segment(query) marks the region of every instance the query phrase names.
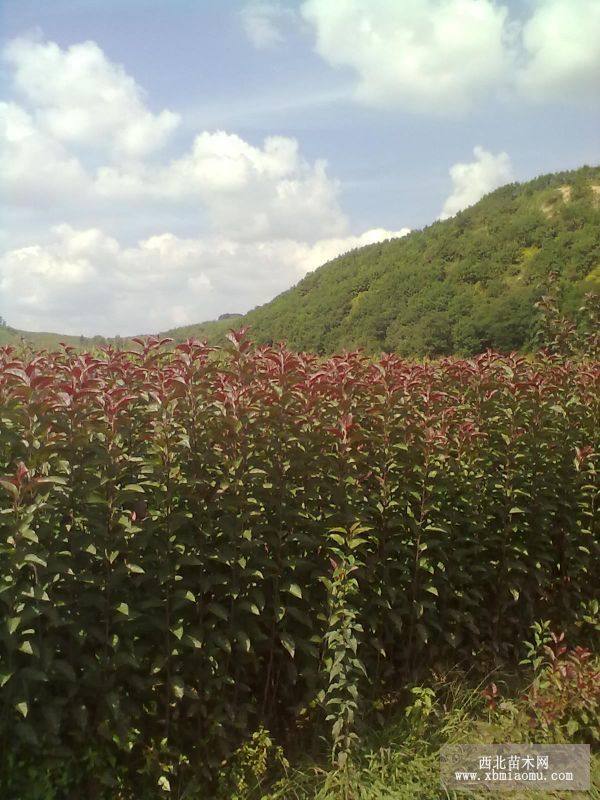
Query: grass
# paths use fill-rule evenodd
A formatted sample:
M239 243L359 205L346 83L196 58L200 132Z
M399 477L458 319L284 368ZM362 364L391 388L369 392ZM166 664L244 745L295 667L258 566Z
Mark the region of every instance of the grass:
M387 710L374 709L374 719L362 733L359 747L344 769L330 769L325 752L291 756L291 766L267 735L263 737L262 759L254 758L254 763L262 763L262 770L254 771L252 766L237 784L230 778L241 774L235 758L229 766L219 798L234 800L468 800L482 797L515 800L542 796L550 800L600 800L600 753L593 751L591 765L591 789L587 791L513 791L447 791L441 786L439 770L440 749L447 744L480 744L528 742L540 744L563 743L569 740L563 724L547 729L531 729L527 723L519 693L500 702L495 710L487 708L480 692L486 680L474 686L468 678L439 679L428 687L412 687L409 704L391 700ZM514 675L505 681L514 687ZM200 796L191 794L189 800L199 800Z

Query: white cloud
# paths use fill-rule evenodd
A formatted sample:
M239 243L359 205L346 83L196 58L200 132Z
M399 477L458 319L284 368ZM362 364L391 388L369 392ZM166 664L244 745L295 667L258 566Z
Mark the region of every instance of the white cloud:
M347 222L338 204L338 184L328 176L324 161L309 162L301 156L296 140L278 136L267 137L261 146L253 145L234 134L223 131L198 133L188 151L170 161L141 159L141 147L135 147L138 158L115 162L105 161L95 148L100 138L104 144L125 134L128 123L127 113L118 121L111 116L122 100L130 107L131 114L139 116L134 97L142 92L132 79L109 62L95 44L87 43L62 50L54 43L35 43L17 40L8 44L9 61L14 67L17 88L28 87L23 106L13 102L0 104L0 146L10 202L24 206L45 207L56 222L62 209L76 224L77 206L87 212L86 222L95 216L159 207L195 216L199 224L203 217L215 231L242 239L275 238L317 238L347 234ZM73 129L67 142L61 126L48 123L47 110L70 112L64 106L70 95L62 96L50 78L51 66L46 69L44 81L33 80L30 61L40 64L49 53L51 62L71 64L70 57L82 50L93 56L92 63L99 65L97 108L81 106L90 116L85 126ZM110 76L126 87L136 87L132 96L104 96L102 91ZM94 85L95 76L86 72L87 59L83 59L82 74L77 73L76 58L71 85ZM103 132L102 125L116 127L111 136Z
M566 101L591 99L597 102L600 91L600 2L596 0L538 0L534 13L525 24L523 32L523 43L528 59L518 76L519 88L529 97L538 100L562 99Z
M300 237L311 239L345 232L347 223L337 201L338 184L328 177L324 161L309 163L300 156L297 141L284 137L268 137L261 148L250 145L238 136L221 131L214 133L203 133L196 137L191 151L169 165L158 177L159 192L164 196L176 199L197 197L204 203L214 229L223 232L235 230L238 237L245 239Z
M142 91L123 70L110 63L93 42L63 50L54 43L16 41L7 50L21 102L0 103L0 166L5 177L15 230L2 231L3 254L0 258L0 297L4 314L15 327L86 335L149 332L212 318L226 311L245 311L287 289L311 269L351 248L406 233L375 229L353 236L338 201L338 183L328 175L325 162L304 159L294 138L271 136L255 145L227 131L200 131L186 151L168 160L157 151L166 132L162 115L152 116L142 101ZM132 133L147 124L151 130L144 146ZM179 235L169 230L168 219L178 223ZM115 108L124 116L117 123Z
M355 74L355 95L357 100L370 106L399 107L415 112L452 114L466 111L482 99L499 96L515 99L519 96L540 101L596 101L600 87L600 0L531 0L529 16L524 20L510 15L508 8L496 0L304 0L301 13L314 30L316 52L333 67L350 69Z
M179 123L179 116L166 109L155 115L145 105L143 91L121 66L111 63L96 43L88 41L63 50L56 43L20 38L11 41L5 49L4 56L14 71L14 87L35 109L35 120L40 128L60 142L107 150L115 157L140 158L160 148Z
M187 152L169 160L146 156L160 148L176 121L167 111L155 116L144 106L142 89L120 68L110 63L96 44L88 42L62 51L56 44L16 40L6 51L23 104L0 102L0 163L12 207L21 206L34 219L47 220L50 212L64 222L43 235L26 238L23 229L11 240L11 230L1 232L5 255L0 256L0 295L6 315L15 327L62 330L67 333L106 334L151 331L216 317L225 311L244 311L271 298L317 266L356 247L407 234L408 229L393 231L377 228L353 236L338 201L338 183L328 176L325 161L307 161L294 138L270 136L257 146L227 131L198 132ZM453 192L444 205L442 219L477 201L484 193L512 179L511 159L504 153L494 155L477 146L474 162L452 166ZM191 220L191 235L175 235L161 222L150 235L134 236L134 220L128 225L128 243L113 232L123 218L164 218L169 216ZM478 0L461 0L467 9ZM356 7L356 0L347 0L346 6ZM448 9L460 0L447 0Z
M253 46L259 50L272 48L282 43L284 39L281 27L286 16L291 16L293 12L289 9L285 9L277 3L264 0L258 0L247 4L240 12L240 17L243 29L247 37Z
M304 237L315 240L322 236L344 234L348 223L338 204L338 182L329 177L324 160L309 162L301 156L296 140L285 137L267 137L261 146L253 146L236 135L221 131L200 133L187 153L167 163L143 162L104 165L86 171L78 159L68 153L63 145L37 129L30 114L15 104L0 104L0 144L3 154L0 158L11 202L26 205L53 204L54 212L70 209L79 204L100 214L154 205L167 208L193 210L200 216L204 213L214 230L250 239L270 237Z
M13 326L33 330L48 329L78 335L151 332L213 318L226 311L246 311L287 288L321 263L355 247L406 234L406 229L397 232L375 229L358 236L324 240L311 244L289 239L242 242L215 236L203 239L181 238L168 233L153 236L127 248L98 229L77 230L65 224L54 228L50 243L12 249L0 257L0 293L10 311L10 322Z
M121 331L156 329L162 325L178 324L181 316L177 309L183 297L190 311L197 303L201 308L203 299L211 292L210 281L201 269L202 249L200 244L166 235L152 237L131 248L122 247L116 240L97 229L77 230L63 224L52 231L52 240L46 244L15 249L4 254L0 259L0 293L10 309L11 325L35 330L48 329L68 333L109 334Z
M85 191L87 186L87 177L78 159L68 153L61 143L46 135L37 128L31 115L15 103L0 102L0 169L7 198L15 205L40 207Z
M267 137L261 147L253 146L235 134L220 131L198 134L189 152L163 166L138 164L121 167L107 166L99 168L93 189L97 198L124 203L158 201L165 205L200 205L204 210L214 230L225 233L235 232L240 239L303 237L314 240L322 236L346 233L347 223L337 200L338 184L328 176L325 162L318 160L312 164L301 158L296 140L285 137Z
M385 241L389 239L402 237L410 233L409 227L394 231L378 228L369 230L360 235L337 238L322 239L311 246L299 246L297 257L300 271L308 272L329 261L336 257L356 248Z
M315 28L317 52L334 67L350 67L357 76L356 96L363 103L377 106L398 105L414 111L425 111L429 113L464 111L480 95L502 82L510 66L512 56L507 44L507 9L489 0L361 0L306 0L302 7L303 16Z
M449 170L453 185L453 191L444 204L440 219L447 219L467 207L474 204L486 194L496 188L513 180L513 172L511 162L507 153L502 152L495 155L478 146L474 148L475 161L467 163L456 163Z

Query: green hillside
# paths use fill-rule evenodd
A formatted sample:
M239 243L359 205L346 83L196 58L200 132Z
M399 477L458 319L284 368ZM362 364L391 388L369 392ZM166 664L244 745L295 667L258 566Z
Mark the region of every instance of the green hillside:
M70 336L55 333L39 332L30 332L18 330L11 327L0 327L0 346L9 344L14 346L24 342L28 343L38 349L56 349L61 342L78 346L81 337Z
M584 293L600 289L600 167L584 167L579 170L546 175L526 183L505 185L452 219L437 222L406 237L360 248L341 256L306 276L299 284L235 322L251 326L252 337L259 342L284 340L293 348L325 353L360 346L372 352L387 350L411 356L478 353L489 347L502 351L528 348L532 343L536 313L534 305L545 289L549 273L556 272L561 308L570 315L577 310ZM223 322L169 331L175 337L200 334L212 341L219 340L228 324Z
M96 346L109 343L125 345L130 340L117 337L110 339L100 336L89 337L69 335L50 332L33 332L16 329L9 326L0 326L0 346L7 345L18 346L22 344L29 345L38 350L46 349L51 350L57 349L61 343L84 349L92 349Z
M548 175L520 185L513 184L502 187L450 220L437 222L402 239L361 248L340 257L312 273L292 289L247 315L244 322L252 325L253 336L260 341L284 339L293 347L325 352L361 345L371 351L392 350L407 355L474 353L490 347L504 351L528 346L535 317L534 304L541 294L551 271L558 272L563 310L570 312L576 310L584 293L600 286L600 168L583 168L573 172Z
M132 337L75 336L51 332L34 332L16 329L5 325L0 325L0 347L4 345L31 347L35 350L57 350L62 343L83 350L92 350L98 346L112 345L118 348L132 347ZM228 330L243 323L242 319L232 319L212 321L177 328L162 335L171 336L178 342L189 338L208 339L212 342L224 341L224 337ZM148 330L138 335L144 336L156 333L155 331Z
M574 315L585 292L600 290L600 167L585 167L574 171L549 174L526 183L505 185L450 220L439 221L406 237L360 248L339 257L310 273L294 287L241 318L217 320L163 332L179 341L192 336L217 344L229 328L251 325L252 337L260 343L284 340L294 349L328 353L345 348L364 347L368 352L395 351L407 356L473 354L490 347L501 352L532 347L536 315L534 305L546 288L549 274L556 272L560 306L567 315ZM0 343L16 343L23 337L37 347L54 347L61 341L86 347L107 340L41 333L29 333L0 328ZM147 333L153 332L149 321Z

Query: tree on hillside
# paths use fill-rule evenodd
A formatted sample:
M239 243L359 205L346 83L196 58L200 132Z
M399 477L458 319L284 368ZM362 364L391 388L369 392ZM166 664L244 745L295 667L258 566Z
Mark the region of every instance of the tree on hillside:
M439 356L454 353L472 355L490 348L503 352L532 350L537 346L536 329L538 312L534 304L542 299L550 272L557 274L556 312L575 324L586 294L600 293L600 209L595 188L600 180L600 167L550 175L523 185L512 184L497 190L451 219L444 220L398 239L363 247L340 256L307 275L298 285L244 316L243 325L251 325L253 339L259 343L284 340L295 349L324 353L360 346L370 353L393 351L405 357ZM593 330L591 322L576 322L580 335Z

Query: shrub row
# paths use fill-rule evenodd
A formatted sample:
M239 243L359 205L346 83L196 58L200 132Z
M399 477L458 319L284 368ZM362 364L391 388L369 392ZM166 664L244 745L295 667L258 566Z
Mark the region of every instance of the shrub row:
M215 767L244 734L262 724L279 733L301 713L326 715L338 760L350 749L359 695L370 686L380 690L399 687L425 663L470 660L484 652L498 660L512 659L533 621L543 618L570 625L593 595L598 569L596 454L600 368L540 354L534 360L488 353L473 359L414 364L390 355L374 362L355 352L323 360L277 348L253 348L240 332L218 353L193 340L171 349L158 339L139 340L136 350L80 354L71 349L20 357L10 348L0 349L0 731L3 751L83 755L98 740L139 768L162 748Z

